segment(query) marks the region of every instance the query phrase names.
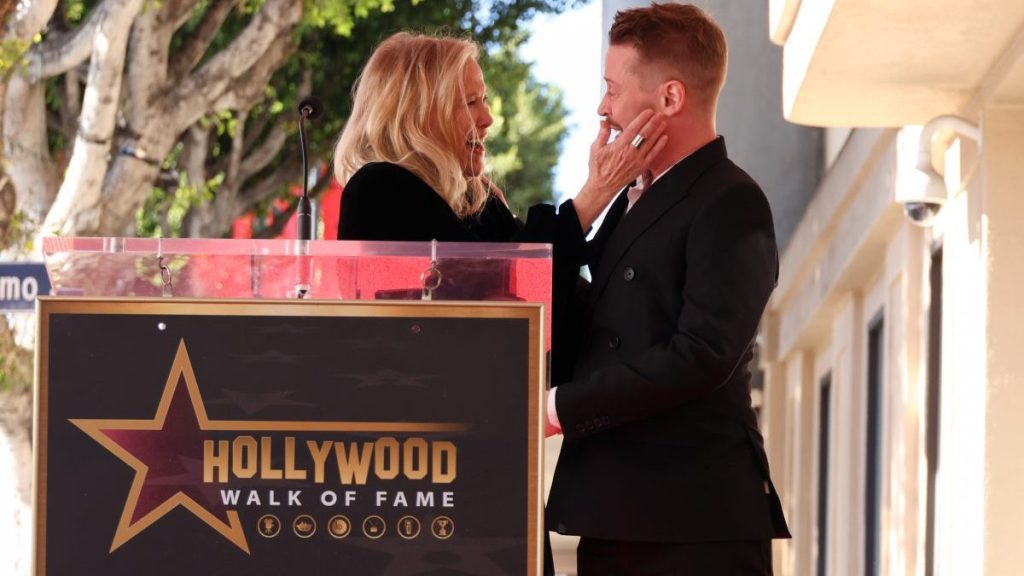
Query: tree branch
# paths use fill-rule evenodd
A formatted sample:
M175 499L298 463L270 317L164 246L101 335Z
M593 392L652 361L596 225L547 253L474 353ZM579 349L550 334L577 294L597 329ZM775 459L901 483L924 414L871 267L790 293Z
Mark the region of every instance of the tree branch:
M127 68L130 72L126 79L126 100L125 113L133 130L137 131L151 122L152 116L156 111L152 105L155 96L163 92L168 82L167 69L170 45L175 30L172 12L176 7L166 4L150 7L137 17L132 30L127 58ZM184 4L190 5L191 1Z
M202 122L198 122L190 127L183 136L184 147L178 162L187 173L189 185L200 191L207 181L206 160L208 154L211 131L210 127L204 127ZM182 229L189 237L203 237L199 232L202 225L213 217L215 198L213 202L203 202L189 210L182 225Z
M188 43L179 50L171 61L168 74L169 78L181 78L188 74L200 61L227 18L237 3L235 0L214 0L207 9L199 26L190 36Z
M89 59L102 21L107 15L102 6L91 11L85 22L72 31L57 35L48 35L44 41L32 48L27 57L29 76L34 81L53 77L64 73Z
M251 109L260 101L265 98L265 88L276 70L290 57L297 47L291 36L286 34L277 38L264 55L247 73L244 77L240 77L232 81L225 92L217 99L212 104L215 110L228 109Z
M277 237L283 230L297 209L298 205L298 200L296 197L283 212L276 214L273 221L270 226L254 234L254 238L268 239ZM316 186L311 190L309 194L311 198L316 198L326 189L329 182L329 178L325 178L318 181ZM319 165L319 162L314 165Z
M63 79L64 97L60 103L60 119L59 130L64 136L67 142L72 142L75 136L78 119L81 113L81 86L77 67L73 67L67 71Z
M251 121L252 125L247 128L245 140L243 144L244 150L248 151L252 149L258 140L259 141L266 131L267 127L270 123L271 116L269 112L265 110L256 119Z
M186 131L183 138L184 146L179 162L188 176L189 185L197 187L204 185L207 179L206 166L206 158L209 152L210 129L202 127L201 123L196 123Z
M226 181L234 183L238 177L244 151L245 129L246 122L249 114L248 110L241 110L238 114L235 133L232 139L232 148L229 157L229 161L228 168L226 172Z
M188 21L194 8L197 6L200 0L172 0L166 4L165 21L170 22L173 29L176 30Z
M141 8L142 0L105 0L96 10L103 13L101 23L96 34L79 124L79 130L65 177L53 206L40 230L42 234L62 233L73 234L98 227L102 202L100 193L109 162L109 155L119 101L129 32L133 21Z
M219 52L200 68L183 81L165 97L178 105L168 105L167 109L175 110L175 124L182 127L189 126L204 114L220 109L241 108L237 92L247 86L263 88L265 80L260 81L253 77L253 72L267 69L279 64L289 52L284 47L292 44L291 32L301 16L302 2L290 0L266 0L244 31L227 47ZM276 56L276 62L264 62L269 56ZM277 54L271 53L271 48L276 48Z
M60 176L50 154L47 142L47 117L44 98L45 86L40 83L30 83L26 77L16 73L9 79L4 97L3 118L3 150L4 170L14 183L18 198L18 209L26 213L33 223L42 222L51 206L60 186Z
M6 39L15 38L22 40L29 40L42 31L50 20L58 4L58 0L24 0L18 3L18 8L14 12L13 18L8 21Z
M240 166L239 173L240 181L244 182L261 171L274 160L287 140L287 129L288 121L281 117L275 124L262 144L245 157Z
M294 183L301 174L301 168L297 162L284 162L279 166L268 176L246 187L242 193L246 199L245 205L250 206L267 199L279 192L287 186Z
M0 3L0 25L6 24L8 16L13 10L15 6L15 0L2 0Z
M241 182L244 182L264 169L276 157L287 140L289 134L288 128L292 121L288 116L281 116L274 124L270 133L256 149L245 155L245 159L241 167ZM307 70L303 75L299 88L299 94L311 92L312 87L312 73ZM245 151L249 149L251 142L244 146ZM261 133L264 125L260 124L258 129Z

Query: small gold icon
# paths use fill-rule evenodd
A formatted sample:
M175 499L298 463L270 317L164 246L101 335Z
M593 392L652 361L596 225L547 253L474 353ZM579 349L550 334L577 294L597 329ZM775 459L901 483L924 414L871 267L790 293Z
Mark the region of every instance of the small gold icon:
M274 538L279 534L281 526L279 519L274 515L270 514L266 514L259 519L257 525L258 532L265 538Z
M296 517L293 522L293 530L296 536L306 539L314 535L316 531L316 522L313 517L307 514L303 514Z
M378 539L382 537L386 531L386 525L384 519L376 515L372 515L365 518L362 524L362 530L365 536L372 539Z
M421 526L419 520L413 516L405 516L398 521L397 530L400 536L405 539L412 539L417 537L420 532Z
M435 538L442 539L448 539L454 533L454 523L448 516L438 516L431 522L431 531Z
M348 518L343 515L336 515L330 519L328 526L328 530L331 536L337 539L341 539L347 537L351 530L351 524Z

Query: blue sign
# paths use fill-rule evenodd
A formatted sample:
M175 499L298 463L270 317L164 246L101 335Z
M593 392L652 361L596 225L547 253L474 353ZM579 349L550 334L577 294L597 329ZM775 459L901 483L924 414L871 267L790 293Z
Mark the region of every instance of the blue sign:
M44 264L40 263L18 262L20 263L0 263L0 311L34 310L36 297L40 295L49 295L51 286Z

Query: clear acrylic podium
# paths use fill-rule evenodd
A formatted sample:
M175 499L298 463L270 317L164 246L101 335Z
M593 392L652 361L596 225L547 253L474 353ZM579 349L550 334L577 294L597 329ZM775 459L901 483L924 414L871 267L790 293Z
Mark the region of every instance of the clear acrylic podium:
M547 341L550 335L552 248L544 244L322 241L209 239L79 238L52 237L44 239L43 252L54 295L96 297L174 297L216 299L409 300L521 301L544 303Z
M42 246L53 294L40 300L35 425L34 575L51 576L85 573L118 576L212 573L230 575L337 574L339 570L364 575L451 573L538 576L543 572L543 403L551 325L552 251L550 245L199 239L47 238Z

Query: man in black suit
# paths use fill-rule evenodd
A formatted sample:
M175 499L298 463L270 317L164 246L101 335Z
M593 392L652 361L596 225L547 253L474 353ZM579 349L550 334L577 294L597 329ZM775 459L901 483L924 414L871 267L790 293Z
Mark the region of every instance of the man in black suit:
M611 29L605 69L607 91L597 112L618 130L647 108L666 116L668 142L652 162L650 171L615 201L590 245L591 282L575 300L582 307L574 325L579 331L572 377L554 388L548 398L549 434L563 432L564 441L547 507L547 529L582 536L578 550L579 576L771 574L771 539L790 537L771 478L750 395L750 366L758 323L778 277L778 259L770 207L758 185L729 159L715 125L716 103L726 75L727 49L723 32L701 9L688 5L657 4L618 13ZM641 134L630 142L639 149L653 145Z

